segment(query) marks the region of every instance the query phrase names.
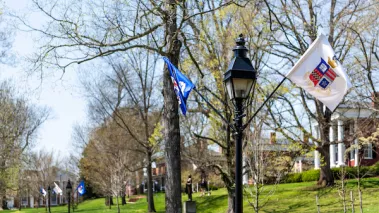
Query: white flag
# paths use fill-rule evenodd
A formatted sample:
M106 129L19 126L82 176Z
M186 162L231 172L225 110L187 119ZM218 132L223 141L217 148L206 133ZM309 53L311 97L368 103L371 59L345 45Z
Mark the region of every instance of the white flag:
M63 192L58 185L54 182L55 187L53 188L55 189L53 189L56 194L58 194L62 195Z
M344 96L351 87L351 83L341 63L336 58L333 50L326 37L321 34L311 45L308 49L286 76L288 78L294 83L308 92L328 107L332 112L342 100Z

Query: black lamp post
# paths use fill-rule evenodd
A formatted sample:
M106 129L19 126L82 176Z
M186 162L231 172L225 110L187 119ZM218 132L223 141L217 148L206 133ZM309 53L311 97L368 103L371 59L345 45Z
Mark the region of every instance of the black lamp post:
M245 46L245 42L242 33L236 41L236 46L233 50L234 56L227 70L224 74L224 81L230 100L232 100L235 107L235 131L236 129L235 139L236 143L235 148L235 190L234 213L243 213L243 208L242 167L242 137L243 131L242 118L244 117L243 112L243 105L245 100L249 98L250 91L256 80L256 73L249 58L247 56L247 49Z
M70 202L71 198L72 186L70 181L69 179L66 186L66 190L68 202L68 213L70 213Z
M47 191L48 189L48 212L51 213L50 206L51 208L51 198L50 197L51 193L51 189L49 184Z

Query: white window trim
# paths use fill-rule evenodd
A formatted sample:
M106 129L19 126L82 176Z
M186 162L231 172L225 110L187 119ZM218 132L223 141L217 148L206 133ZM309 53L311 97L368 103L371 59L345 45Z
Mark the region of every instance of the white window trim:
M352 149L350 152L350 161L356 160L355 159L355 149Z
M364 146L364 150L363 155L364 159L373 159L373 150L372 143L368 143L367 146ZM366 154L366 150L367 150L368 155L366 158L365 152Z

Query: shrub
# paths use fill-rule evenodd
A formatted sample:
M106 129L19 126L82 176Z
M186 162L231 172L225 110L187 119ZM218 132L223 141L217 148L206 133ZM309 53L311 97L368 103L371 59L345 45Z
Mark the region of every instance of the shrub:
M208 187L208 190L213 191L214 190L218 190L219 187L218 187L214 185L210 184Z
M302 182L302 173L289 173L286 177L284 181L286 183L293 183Z
M317 181L319 178L320 174L320 170L315 170L311 170L305 171L301 173L291 173L287 174L285 179L284 180L285 183L308 182L311 181ZM379 162L377 162L377 163L371 166L361 166L360 169L360 176L368 177L372 177L379 176ZM357 176L358 172L357 167L343 167L346 169L346 173L345 178L351 179L353 178L357 178ZM341 168L331 168L332 172L335 179L337 180L341 179Z
M278 177L274 176L265 176L263 180L265 184L273 184L277 182L278 181Z
M379 162L375 163L374 165L370 166L370 170L371 170L374 176L378 176L379 174Z
M360 169L360 175L362 178L363 174L365 177L370 177L374 176L371 171L370 167L366 166L361 166ZM355 177L357 177L358 172L356 166L355 169Z
M320 174L320 170L309 170L302 173L302 181L304 182L315 181L319 180Z
M360 171L359 173L361 178L364 177L373 177L379 175L379 163L378 163L371 166L360 166ZM345 167L346 171L346 176L345 178L353 179L358 177L358 167ZM333 168L332 171L335 179L340 179L341 174L340 173L340 168Z
M332 168L332 170L331 168L334 179L339 179L340 173L339 175L340 169L338 168Z
M358 171L356 167L345 167L346 171L346 178L352 179L350 178L356 178L358 173L357 171ZM363 168L362 166L361 169L361 173L363 169Z

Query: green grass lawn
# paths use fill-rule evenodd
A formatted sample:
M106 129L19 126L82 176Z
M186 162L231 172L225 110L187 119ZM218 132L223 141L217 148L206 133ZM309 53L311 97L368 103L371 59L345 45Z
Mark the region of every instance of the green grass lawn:
M319 196L320 209L322 213L328 213L343 212L343 208L341 198L338 193L337 187L321 188L316 187L314 182L303 183L283 184L276 186L265 186L265 192L268 193L275 188L275 193L269 199L261 212L272 213L280 213L297 212L301 213L308 212L317 212L315 200L315 195ZM212 192L211 196L200 197L199 193L195 193L193 198L197 203L197 212L202 213L220 213L225 212L227 205L227 193L225 189L219 189ZM362 181L363 193L363 208L365 213L379 213L379 178L369 178ZM104 205L104 199L95 199L93 200L88 200L80 204L78 209L74 212L89 213L112 212L117 212L117 206L115 205L110 209ZM133 203L129 203L121 207L121 212L128 212L138 213L147 212L147 203L145 198ZM351 212L350 190L354 192L354 198L355 212L359 212L359 205L358 194L356 188L357 182L354 180L349 180L347 187L347 204L348 212ZM164 193L159 193L154 195L156 211L160 213L164 213ZM26 209L19 211L2 211L6 213L10 212L17 213L45 213L45 208L38 209ZM62 213L67 212L67 206L52 207L52 213ZM244 212L253 212L253 210L249 205L248 200L248 196L244 196ZM187 196L183 194L183 201L187 200Z

